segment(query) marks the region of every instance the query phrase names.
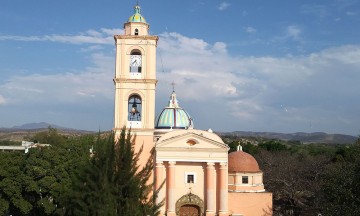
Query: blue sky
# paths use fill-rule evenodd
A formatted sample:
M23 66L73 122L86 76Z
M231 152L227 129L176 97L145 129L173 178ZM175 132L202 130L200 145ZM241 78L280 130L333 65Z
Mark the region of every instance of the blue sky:
M156 105L157 113L165 106L172 90L170 83L175 80L179 104L193 116L196 128L228 131L311 132L343 133L353 135L360 135L360 86L360 2L356 0L337 0L299 1L279 0L185 1L175 0L140 1L143 14L149 23L151 33L159 36L157 74L158 80ZM73 128L92 130L110 130L113 125L114 101L114 88L112 80L114 75L114 44L113 35L122 33L123 24L133 12L136 1L95 0L87 3L79 0L51 1L47 0L5 1L1 2L0 13L0 127L10 127L31 122L47 122Z

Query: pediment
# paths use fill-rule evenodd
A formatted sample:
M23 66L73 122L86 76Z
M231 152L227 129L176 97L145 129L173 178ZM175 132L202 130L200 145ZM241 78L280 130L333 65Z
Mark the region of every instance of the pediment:
M170 132L162 136L158 141L155 146L156 156L156 161L165 161L200 162L227 162L228 158L228 153L229 147L222 141L220 137L215 134L206 131L194 130L184 130L178 131Z
M157 150L166 149L170 150L171 149L188 149L197 150L195 149L206 151L206 149L213 150L228 151L229 148L228 145L224 144L221 139L217 138L218 139L212 139L214 135L210 136L207 134L210 132L199 133L198 131L196 132L198 133L189 131L189 132L178 134L174 134L174 136L169 136L169 135L164 139L160 139L156 144L156 148Z

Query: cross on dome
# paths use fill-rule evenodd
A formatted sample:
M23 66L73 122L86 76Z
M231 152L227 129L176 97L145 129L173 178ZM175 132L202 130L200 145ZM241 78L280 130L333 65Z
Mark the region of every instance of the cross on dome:
M173 88L173 92L175 92L175 85L176 85L174 81L171 83L171 84Z

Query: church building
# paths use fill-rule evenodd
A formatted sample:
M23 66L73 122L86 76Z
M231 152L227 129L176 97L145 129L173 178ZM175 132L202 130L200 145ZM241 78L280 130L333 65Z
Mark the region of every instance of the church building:
M158 189L163 184L160 190L157 202L165 201L161 209L161 215L174 216L213 216L217 215L248 216L272 215L272 193L265 191L263 183L263 174L259 167L257 161L250 155L240 150L228 154L229 148L220 137L210 130L206 131L194 129L194 123L190 114L180 107L175 91L171 93L168 105L159 113L155 116L155 101L157 80L156 75L156 50L159 36L149 35L149 25L142 14L140 6L136 5L134 9L134 13L124 24L124 35L114 35L116 47L116 61L114 82L115 86L115 100L114 131L118 137L123 126L131 130L132 134L136 135L135 150L138 151L143 145L143 151L139 160L140 166L145 165L149 157L153 155L155 161L153 175L154 189ZM154 154L150 154L153 149Z

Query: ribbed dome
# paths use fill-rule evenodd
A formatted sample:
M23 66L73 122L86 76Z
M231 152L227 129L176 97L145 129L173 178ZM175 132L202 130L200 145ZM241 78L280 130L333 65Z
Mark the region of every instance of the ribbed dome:
M231 172L247 172L251 173L256 172L261 172L261 169L260 171L259 166L255 158L249 154L242 151L235 151L237 152L233 152L228 155L228 171Z
M141 9L139 5L136 5L134 8L134 13L133 15L129 17L128 22L141 22L146 23L146 22L145 18L141 15Z
M179 106L178 101L177 101L175 92L173 92L170 98L169 105L163 109L157 117L155 121L155 129L184 129L193 128L193 123L192 119L188 113L183 109Z

